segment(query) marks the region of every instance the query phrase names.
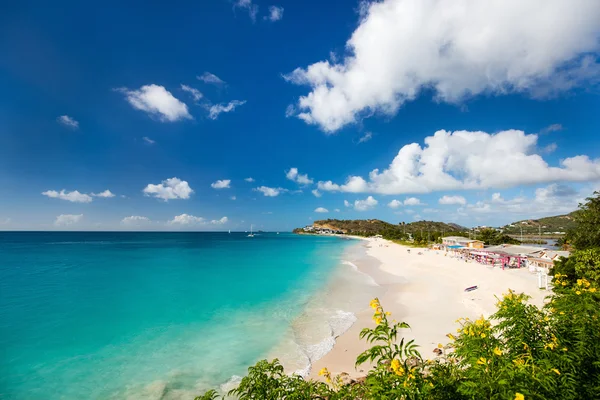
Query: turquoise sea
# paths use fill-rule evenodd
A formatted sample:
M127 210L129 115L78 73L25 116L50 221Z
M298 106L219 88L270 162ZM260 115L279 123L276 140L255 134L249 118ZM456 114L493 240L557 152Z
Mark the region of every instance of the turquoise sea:
M305 374L313 361L331 348L334 339L354 322L352 310L359 306L346 300L344 294L353 285L373 286L343 257L358 242L334 238L265 233L250 239L243 233L20 232L2 232L0 236L0 399L102 399L121 398L184 399L212 387L226 389L255 362L262 358L278 356L289 368ZM366 300L372 293L364 289Z

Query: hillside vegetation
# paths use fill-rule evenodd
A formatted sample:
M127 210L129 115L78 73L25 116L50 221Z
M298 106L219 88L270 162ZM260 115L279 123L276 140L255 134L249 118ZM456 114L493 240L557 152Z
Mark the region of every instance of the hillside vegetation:
M373 235L380 234L387 230L396 230L407 233L414 234L423 231L424 233L431 232L466 232L468 229L455 224L449 224L441 222L431 221L420 221L409 223L392 224L387 222L376 219L362 220L346 220L328 219L326 220L319 220L314 222L313 226L341 230L348 234L369 234Z
M577 224L576 220L574 217L577 211L568 214L548 217L537 219L532 219L517 221L507 225L502 228L505 234L521 234L521 227L524 234L533 234L537 235L541 231L542 234L546 233L565 232L576 228Z

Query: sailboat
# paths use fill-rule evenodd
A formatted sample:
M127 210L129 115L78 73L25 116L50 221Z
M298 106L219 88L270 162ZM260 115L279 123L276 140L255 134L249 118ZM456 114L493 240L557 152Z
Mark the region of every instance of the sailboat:
M229 230L228 233L231 234L231 230Z
M254 235L252 231L252 224L251 226L251 230L249 235L246 236L250 237L254 237Z

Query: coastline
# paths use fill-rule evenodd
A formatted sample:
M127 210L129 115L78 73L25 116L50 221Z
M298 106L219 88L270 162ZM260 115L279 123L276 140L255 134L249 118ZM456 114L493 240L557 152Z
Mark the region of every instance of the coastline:
M394 318L408 323L412 327L402 333L407 340L415 339L423 358L430 359L435 357L433 350L440 343L444 344L448 342L446 334L454 332L458 325L455 320L462 317L476 318L482 316L488 317L495 312L496 296L500 297L509 289L529 294L531 303L540 306L544 303L544 298L551 292L537 288L537 277L526 269L511 269L503 270L445 256L443 251L415 249L382 239L355 237L362 240L368 257L376 262L360 260L356 264L358 271L371 277L381 289L379 297L384 308L392 313ZM314 362L308 378L319 380L318 371L325 366L334 376L346 372L352 379L364 376L369 366L365 364L355 369L356 357L370 346L358 337L363 328L373 326L372 311L366 302L363 307L355 311L356 322L336 339L332 350ZM464 288L477 284L478 290L464 293ZM348 292L349 297L356 296L355 292Z

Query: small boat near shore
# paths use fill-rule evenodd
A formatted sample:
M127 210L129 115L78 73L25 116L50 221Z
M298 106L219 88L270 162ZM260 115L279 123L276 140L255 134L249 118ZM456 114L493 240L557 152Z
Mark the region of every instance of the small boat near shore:
M465 292L468 292L478 289L478 286L476 285L472 286L471 286L464 289Z

